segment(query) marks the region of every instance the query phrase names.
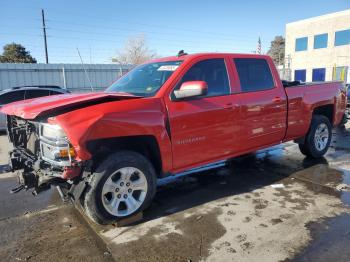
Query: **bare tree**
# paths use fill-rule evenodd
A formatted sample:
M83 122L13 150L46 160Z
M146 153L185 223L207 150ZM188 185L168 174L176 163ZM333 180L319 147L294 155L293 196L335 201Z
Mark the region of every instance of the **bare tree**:
M155 58L157 56L155 52L150 49L147 45L147 43L146 39L144 35L137 35L137 36L129 38L125 43L125 44L122 50L118 51L117 56L113 58L112 59L113 62L117 62L124 65L127 64L137 65L145 62L148 60Z

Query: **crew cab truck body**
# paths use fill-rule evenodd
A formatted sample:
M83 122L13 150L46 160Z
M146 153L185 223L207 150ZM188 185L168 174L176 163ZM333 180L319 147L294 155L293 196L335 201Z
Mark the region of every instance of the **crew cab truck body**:
M103 93L61 95L54 97L36 99L7 105L1 110L8 115L8 135L15 148L10 154L12 171L23 169L20 176L22 186L14 190L34 188L36 194L52 185L58 186L60 193L75 200L81 199L88 216L97 223L106 223L130 216L145 209L150 203L155 193L157 179L183 172L187 173L218 166L231 158L294 139L298 143L302 153L309 157L321 157L327 152L331 139L331 128L341 123L347 104L345 85L340 82L318 83L299 85L287 82L282 83L270 57L261 55L227 54L204 54L182 55L155 60L137 67L117 81Z

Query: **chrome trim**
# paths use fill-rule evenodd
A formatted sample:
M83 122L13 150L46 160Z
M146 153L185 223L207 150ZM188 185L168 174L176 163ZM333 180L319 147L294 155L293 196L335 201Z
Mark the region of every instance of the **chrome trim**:
M41 159L49 163L54 165L64 167L73 165L72 164L72 158L70 152L70 144L67 138L68 137L63 138L59 138L58 140L51 139L47 137L43 136L43 128L44 126L48 126L51 124L44 123L40 123L39 128L40 149L40 151ZM68 160L54 160L44 156L43 146L55 147L56 150L67 150L68 152Z
M170 183L174 180L187 175L202 172L208 170L214 169L216 168L223 167L227 165L227 159L226 159L224 160L223 160L215 162L205 165L187 170L186 171L175 174L169 176L164 178L158 179L157 184L159 186L164 185Z
M52 145L45 143L41 141L40 142L40 148L41 158L45 161L57 166L65 167L66 166L71 166L72 162L72 160L69 149L69 144L68 142L67 146L56 146L55 148L58 150L68 150L68 152L69 160L53 160L44 156L43 151L43 146L48 145L52 147Z

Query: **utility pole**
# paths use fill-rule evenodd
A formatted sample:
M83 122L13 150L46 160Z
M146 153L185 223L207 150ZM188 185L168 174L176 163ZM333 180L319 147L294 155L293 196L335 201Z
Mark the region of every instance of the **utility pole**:
M44 40L45 50L46 64L48 64L49 63L48 58L47 40L46 31L45 18L44 11L45 10L41 9L42 17L42 24L43 34Z

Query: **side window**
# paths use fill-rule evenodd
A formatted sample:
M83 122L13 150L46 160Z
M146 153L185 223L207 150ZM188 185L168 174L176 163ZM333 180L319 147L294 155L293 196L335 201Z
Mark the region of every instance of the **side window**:
M4 94L0 96L0 105L3 105L18 101L24 100L24 91L12 91L14 92L9 92Z
M240 80L241 90L243 92L259 91L264 90L271 89L274 87L274 83L272 75L268 64L265 59L243 58L235 58L234 61Z
M27 90L25 95L25 99L31 99L45 96L49 96L49 91L47 90Z
M224 59L207 59L209 60L204 60L197 63L192 66L185 74L178 85L177 84L176 89L179 89L182 83L189 81L205 81L208 86L208 92L207 96L218 96L223 95L230 94L230 87L225 63Z

